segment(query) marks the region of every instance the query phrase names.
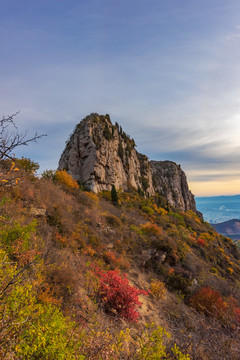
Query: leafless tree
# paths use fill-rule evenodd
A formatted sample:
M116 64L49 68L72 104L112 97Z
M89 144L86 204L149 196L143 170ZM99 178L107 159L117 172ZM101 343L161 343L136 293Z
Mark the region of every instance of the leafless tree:
M9 116L4 116L0 121L0 160L8 159L12 159L14 150L18 147L23 145L27 146L30 142L34 142L47 135L40 135L36 132L32 137L27 137L27 132L20 133L16 124L14 120L15 116L20 112L16 112L16 113Z

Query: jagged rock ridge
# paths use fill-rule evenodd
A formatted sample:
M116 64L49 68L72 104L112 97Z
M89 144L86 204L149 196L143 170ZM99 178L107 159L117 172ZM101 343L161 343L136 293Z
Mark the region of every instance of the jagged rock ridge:
M194 197L189 189L186 176L179 165L171 161L150 161L152 175L154 186L155 191L161 194L167 201L170 206L180 209L185 211L190 210L197 212Z
M170 206L183 211L192 210L196 213L196 207L194 197L188 187L186 177L179 165L169 161L149 161L146 156L137 152L135 148L135 142L122 129L116 122L114 126L110 119L109 115L100 115L93 113L85 118L78 124L70 137L62 154L59 163L58 169L64 169L91 191L98 192L104 190L111 190L113 183L117 189L129 190L133 188L150 196L154 195L158 193L165 199Z

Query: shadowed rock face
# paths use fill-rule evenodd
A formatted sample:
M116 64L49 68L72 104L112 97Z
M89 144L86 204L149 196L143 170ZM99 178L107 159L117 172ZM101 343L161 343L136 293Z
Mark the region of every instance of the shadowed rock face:
M167 201L170 206L177 208L184 211L193 210L191 211L197 212L194 197L189 189L186 176L182 170L180 166L173 162L169 161L150 161L151 170L153 179L154 186L154 190L162 195Z
M104 116L96 114L91 114L81 121L76 127L65 147L60 159L58 169L64 169L77 180L83 183L85 187L92 191L97 192L104 190L111 190L113 183L117 189L129 190L133 188L143 192L149 196L153 195L157 192L165 198L170 206L184 211L191 210L196 211L196 207L193 195L189 190L185 174L181 169L179 165L169 161L149 161L147 157L139 153L135 149L135 143L122 129L117 123L113 125L108 115Z

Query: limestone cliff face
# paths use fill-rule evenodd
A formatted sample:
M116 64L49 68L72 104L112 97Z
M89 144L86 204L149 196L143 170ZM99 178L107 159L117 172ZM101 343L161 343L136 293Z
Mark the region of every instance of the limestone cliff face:
M152 178L150 169L150 165L146 156L142 156L136 152L134 140L127 136L118 125L112 125L109 116L101 116L97 114L92 114L79 123L66 145L66 147L60 159L58 168L67 170L75 179L80 181L89 189L95 192L106 190L110 190L113 183L117 189L121 188L125 190L132 188L141 189L150 195L155 193L152 183Z
M108 115L91 114L79 123L70 137L62 154L59 163L58 169L64 169L77 180L83 183L85 187L92 191L97 192L104 190L111 190L113 183L117 189L129 190L133 188L143 192L150 197L158 193L163 196L171 207L179 209L183 211L192 210L196 213L196 207L193 195L189 190L185 174L181 169L179 165L169 161L149 161L147 157L139 153L135 149L135 143L122 129L117 123L113 125Z
M154 189L166 199L168 204L173 207L184 211L191 210L197 213L194 197L189 189L185 173L182 170L180 166L173 162L169 161L150 161L154 186Z

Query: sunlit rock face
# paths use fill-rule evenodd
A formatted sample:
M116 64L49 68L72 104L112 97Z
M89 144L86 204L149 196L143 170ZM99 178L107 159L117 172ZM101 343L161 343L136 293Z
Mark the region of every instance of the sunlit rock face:
M182 211L191 210L196 212L196 208L194 198L189 190L185 174L177 164L167 161L149 161L147 157L139 153L135 149L135 142L122 129L117 123L113 125L108 115L103 116L94 113L88 116L79 123L70 137L61 156L58 169L64 169L87 188L97 193L103 190L111 190L112 185L115 185L116 189L129 190L135 189L147 196L151 196L158 193L164 197L169 205Z
M79 123L76 127L68 142L59 162L59 169L65 169L77 180L81 182L90 190L97 192L104 190L110 190L113 183L117 189L129 190L133 188L137 189L140 188L149 195L153 195L155 192L152 183L152 178L149 163L147 157L137 153L134 140L124 133L118 125L112 125L109 116L101 116L97 114L91 114Z

